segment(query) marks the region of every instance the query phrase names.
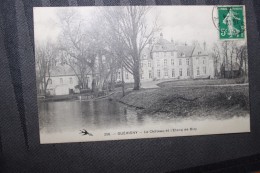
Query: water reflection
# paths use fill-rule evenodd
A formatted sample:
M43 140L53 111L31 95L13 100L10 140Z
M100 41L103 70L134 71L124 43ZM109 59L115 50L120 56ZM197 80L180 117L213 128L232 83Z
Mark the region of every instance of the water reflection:
M39 118L40 128L41 132L51 133L78 130L82 128L91 129L102 129L119 127L134 126L141 125L143 122L143 118L136 113L135 109L129 109L124 105L120 103L114 101L108 100L99 100L95 101L74 101L52 102L43 102L39 103Z

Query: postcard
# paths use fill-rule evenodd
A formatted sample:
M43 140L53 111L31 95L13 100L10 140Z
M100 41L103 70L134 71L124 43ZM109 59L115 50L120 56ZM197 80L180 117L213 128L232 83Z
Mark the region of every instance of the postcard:
M245 10L244 5L224 5L220 6L137 6L83 7L34 7L35 62L40 140L40 144L53 143L83 142L167 137L226 134L250 132L250 121L247 42Z

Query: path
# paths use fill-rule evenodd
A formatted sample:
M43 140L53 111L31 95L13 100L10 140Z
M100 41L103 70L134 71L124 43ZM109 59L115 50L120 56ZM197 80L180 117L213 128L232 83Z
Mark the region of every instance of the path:
M170 86L176 88L183 87L197 87L214 86L222 87L229 86L244 86L248 85L248 83L244 83L242 84L200 84L188 85L190 84L186 85L182 85L178 84L179 85L172 85ZM141 88L149 89L156 88L160 88L157 84L168 81L175 81L171 79L164 79L166 80L150 81L145 81L141 83Z
M163 80L151 81L147 81L141 82L141 88L149 89L154 88L160 88L157 84L164 82L171 81L175 81L172 79L161 79Z

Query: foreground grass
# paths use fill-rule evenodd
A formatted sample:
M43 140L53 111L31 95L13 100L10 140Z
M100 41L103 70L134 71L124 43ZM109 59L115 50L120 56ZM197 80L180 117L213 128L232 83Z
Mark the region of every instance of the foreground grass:
M166 86L161 88L155 89L143 89L139 91L133 91L121 99L121 103L122 102L135 107L142 108L139 112L142 114L158 114L163 113L169 115L178 117L183 116L187 117L196 115L197 116L216 116L220 118L227 117L225 118L236 116L246 116L249 112L249 101L248 86L207 86L199 87L195 86L183 87L176 88L169 85Z

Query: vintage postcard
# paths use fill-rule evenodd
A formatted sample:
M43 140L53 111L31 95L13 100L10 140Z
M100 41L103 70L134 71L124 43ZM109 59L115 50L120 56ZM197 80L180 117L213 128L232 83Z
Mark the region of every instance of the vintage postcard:
M248 65L245 7L241 5L229 5L225 6L134 6L100 7L34 7L35 59L39 121L40 143L48 143L80 142L150 138L204 135L236 133L250 132Z

